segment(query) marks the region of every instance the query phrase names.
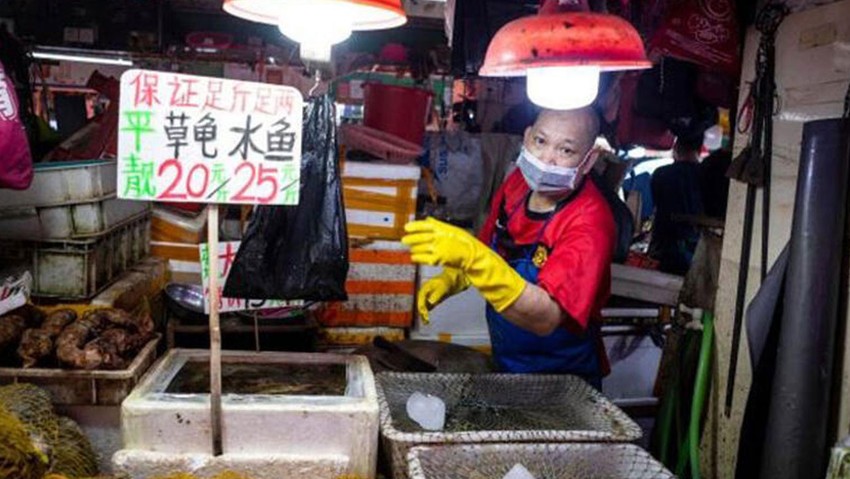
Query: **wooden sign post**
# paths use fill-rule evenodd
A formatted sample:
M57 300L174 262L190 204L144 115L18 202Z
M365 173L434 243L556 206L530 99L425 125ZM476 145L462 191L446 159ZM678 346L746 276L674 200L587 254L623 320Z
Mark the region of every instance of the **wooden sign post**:
M219 314L222 308L222 282L219 275L219 204L278 205L296 205L299 199L303 99L300 92L292 87L143 70L129 70L121 76L117 186L118 197L123 199L177 203L212 203L208 210L208 253L202 266L209 280L208 292L210 343L210 391L212 451L215 456L223 453L221 411L221 334Z
M218 266L218 259L214 257L208 261L207 267L210 273L209 298L210 366L210 398L212 445L213 455L217 456L223 453L221 422L221 337L219 311ZM218 250L219 211L218 205L212 205L208 210L208 245L214 251Z

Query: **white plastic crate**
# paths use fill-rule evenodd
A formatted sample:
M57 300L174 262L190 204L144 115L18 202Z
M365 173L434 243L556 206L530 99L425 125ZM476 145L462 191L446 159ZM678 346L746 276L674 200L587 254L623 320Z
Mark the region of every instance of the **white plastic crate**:
M26 207L6 209L0 209L0 239L26 240L77 239L95 236L105 233L149 211L150 203L109 198L105 200L67 205L44 207Z
M25 241L0 241L0 263L17 265L27 269L33 274L33 296L52 297L68 300L88 300L114 281L131 266L148 254L150 239L150 215L145 215L105 234L85 240Z
M58 206L100 200L116 195L117 169L115 161L92 160L88 161L48 163L35 164L32 185L26 190L21 191L0 189L0 208Z

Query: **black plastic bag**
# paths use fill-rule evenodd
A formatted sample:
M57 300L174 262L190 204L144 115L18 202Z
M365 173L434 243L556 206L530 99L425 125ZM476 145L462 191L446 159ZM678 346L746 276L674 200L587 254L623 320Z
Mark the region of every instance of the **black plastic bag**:
M326 96L312 100L305 106L301 169L300 200L298 206L258 206L253 215L239 249L224 289L224 297L243 298L320 301L346 300L345 282L349 266L346 224L341 194L341 183L337 160L336 132L333 102Z

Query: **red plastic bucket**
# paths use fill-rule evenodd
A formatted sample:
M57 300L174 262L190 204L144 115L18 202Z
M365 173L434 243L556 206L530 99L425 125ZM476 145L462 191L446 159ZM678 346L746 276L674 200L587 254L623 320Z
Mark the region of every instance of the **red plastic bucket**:
M365 126L391 134L418 145L422 144L427 120L431 104L432 93L428 90L377 83L367 83L364 87L365 91L364 120Z

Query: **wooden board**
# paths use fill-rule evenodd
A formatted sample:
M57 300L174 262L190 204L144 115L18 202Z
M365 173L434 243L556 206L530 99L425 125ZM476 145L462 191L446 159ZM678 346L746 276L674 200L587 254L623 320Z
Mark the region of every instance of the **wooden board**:
M612 279L611 284L611 295L620 297L639 300L663 305L674 306L678 305L678 296L683 284L683 277L668 274L657 271L617 264L613 264L611 268Z

